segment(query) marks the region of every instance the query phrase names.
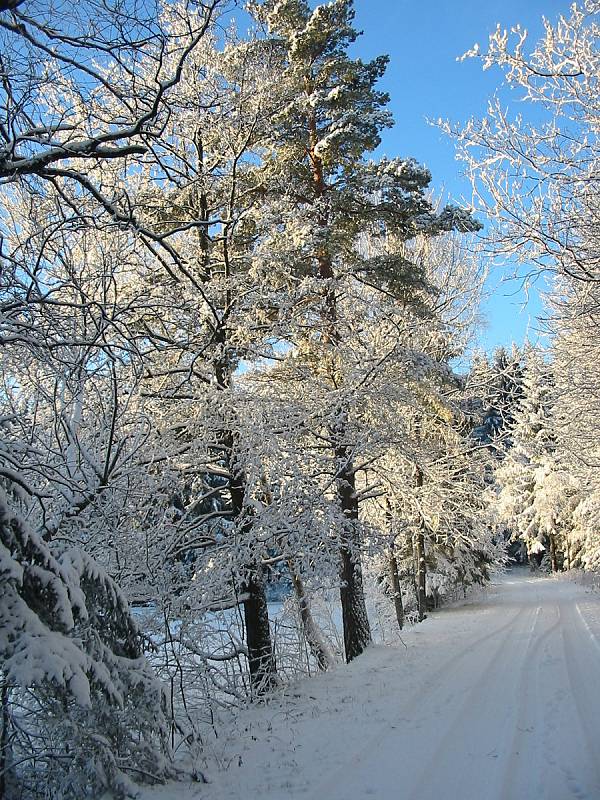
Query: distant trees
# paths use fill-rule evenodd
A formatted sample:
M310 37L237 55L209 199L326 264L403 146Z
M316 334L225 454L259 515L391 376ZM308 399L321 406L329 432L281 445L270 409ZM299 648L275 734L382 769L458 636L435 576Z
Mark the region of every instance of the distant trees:
M517 112L500 97L494 98L484 119L472 120L462 129L445 128L455 136L459 154L471 175L479 207L490 216L488 244L495 252L523 265L528 281L546 273L550 282L548 330L550 334L548 377L552 398L549 426L553 437L544 454L523 452L526 405L540 401L539 389L528 386L530 401L525 394L515 434L515 449L500 471L522 500L513 510L524 526L521 533L532 542L544 540L549 547L552 566L596 565L599 542L595 531L598 451L593 431L600 391L596 377L598 296L600 265L598 258L600 175L598 80L600 75L599 22L600 6L596 0L586 0L555 20L544 19L544 36L531 47L526 32L517 25L510 33L498 29L490 38L487 51L466 54L481 58L484 68L499 67L520 103ZM540 436L530 431L530 447ZM589 515L589 523L584 523L584 507Z
M504 347L496 348L490 361L485 354L475 353L469 372L466 390L468 401L468 412L475 424L473 434L479 441L500 450L510 445L512 428L515 422L515 414L519 401L523 394L522 355L514 344L509 354Z
M546 551L556 553L555 540L542 523L539 511L540 498L553 450L551 411L552 397L549 370L535 350L529 349L526 355L521 401L514 411L514 424L510 445L496 471L496 477L500 484L499 506L500 518L512 533L514 538L524 542L530 562L538 564ZM553 557L553 569L557 568L556 557Z

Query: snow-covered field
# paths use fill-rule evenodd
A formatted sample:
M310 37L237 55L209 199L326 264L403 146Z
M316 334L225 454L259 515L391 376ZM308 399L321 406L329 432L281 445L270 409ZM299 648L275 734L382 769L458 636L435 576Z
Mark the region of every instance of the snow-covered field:
M375 647L351 664L299 684L240 714L234 729L205 743L206 761L200 766L209 783L179 783L144 791L144 800L232 800L236 798L338 800L397 797L403 800L560 800L600 799L600 596L570 581L534 576L517 569L503 577L473 602L440 611L405 634L403 645Z

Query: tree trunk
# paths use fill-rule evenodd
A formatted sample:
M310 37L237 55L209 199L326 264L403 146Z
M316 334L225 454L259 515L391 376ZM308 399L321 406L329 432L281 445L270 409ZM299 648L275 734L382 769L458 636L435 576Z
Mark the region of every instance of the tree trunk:
M424 523L422 519L419 524L419 528L414 538L414 551L416 579L415 578L418 615L418 622L426 618L426 572L425 549ZM423 486L423 471L418 467L416 467L416 484L419 488Z
M316 659L319 670L326 671L334 665L336 660L334 651L313 618L308 597L302 580L295 570L292 562L288 561L290 572L304 632L312 655Z
M341 582L340 595L343 620L344 642L346 659L348 663L361 654L371 642L370 630L364 597L361 564L347 547L342 547L340 552L341 562Z
M337 451L339 469L337 485L340 504L345 517L344 541L340 550L341 568L340 572L341 582L340 594L342 610L346 661L349 662L362 653L371 641L370 629L364 595L360 554L360 541L358 531L358 503L355 490L355 476L346 447L340 447Z
M264 567L259 563L246 565L247 577L242 588L245 594L250 596L244 601L244 618L252 696L259 696L278 684L276 661L271 638L267 601L264 582ZM245 518L239 529L240 535L245 539L252 535L252 520L249 509L245 508L246 476L242 468L235 463L235 436L232 430L222 430L219 437L220 443L224 450L228 468L230 473L229 490L232 509L232 519L240 520L243 514ZM229 372L224 361L218 360L215 366L216 370L217 385L222 389L229 388ZM220 343L224 344L225 337L223 333Z
M257 695L263 694L276 686L278 682L275 656L272 645L268 612L268 607L261 570L246 580L244 587L245 593L249 594L249 598L244 602L244 619L246 631L246 639L252 694Z
M249 564L247 568L248 575L243 585L243 593L249 596L244 602L244 620L246 632L246 640L252 695L257 696L265 693L278 684L276 661L271 636L267 601L264 580L264 569L261 564ZM241 534L245 538L251 535L252 525L250 519L241 528ZM234 518L240 514L234 501Z
M414 537L415 580L415 585L418 615L418 622L426 618L426 573L425 550L425 538L421 527Z
M392 550L390 551L389 562L389 574L397 621L400 630L403 630L404 620L404 612L399 575L398 565L396 557Z
M340 591L343 621L345 652L347 662L361 654L371 641L371 637L364 596L360 555L360 539L358 531L358 503L355 493L355 479L350 450L344 443L347 431L346 410L341 407L331 431L336 462L337 492L341 509L345 518L345 528L340 549L340 570L341 586ZM332 257L326 247L320 247L315 253L318 278L326 282L323 313L325 341L333 351L340 346L341 338L338 322L336 291L333 282L335 275ZM327 186L322 159L317 151L318 137L316 114L310 113L308 123L308 150L316 203L326 196ZM317 215L317 224L325 231L330 223L326 202ZM338 390L344 378L335 371L331 376L333 386ZM307 75L306 80L306 92L309 97L313 88Z

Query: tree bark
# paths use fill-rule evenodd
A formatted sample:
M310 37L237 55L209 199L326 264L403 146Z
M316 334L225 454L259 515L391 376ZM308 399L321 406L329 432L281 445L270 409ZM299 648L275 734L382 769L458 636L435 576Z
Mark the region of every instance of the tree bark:
M342 610L346 661L349 662L362 653L372 640L364 596L360 550L360 539L358 529L359 506L355 489L355 475L346 447L339 447L336 453L339 467L337 487L340 504L345 517L345 527L342 545L340 550L341 568L340 572L341 582L340 594Z
M345 528L340 549L340 589L344 634L345 655L347 663L362 653L371 641L371 637L364 595L360 554L360 536L358 530L358 503L355 492L355 478L350 449L344 444L347 429L345 409L339 408L337 421L331 430L336 461L337 493L341 509L345 518ZM340 344L340 334L337 315L337 296L332 282L335 277L331 253L324 247L316 251L317 277L329 284L325 287L323 316L325 340L334 351ZM313 112L308 118L308 152L316 202L326 196L327 186L322 159L317 153L318 135L316 118ZM318 225L325 230L329 223L327 208L324 206L318 217ZM338 375L331 375L334 388L339 388L342 378ZM312 87L308 75L306 81L306 90L309 97Z
M313 618L308 597L301 577L295 570L292 562L288 561L291 576L295 594L304 631L311 653L317 662L318 668L322 671L326 671L334 665L336 660L334 650L327 641L321 630Z
M278 682L277 675L276 661L271 638L267 599L265 593L262 569L256 568L254 572L245 582L244 591L250 596L244 603L244 620L246 631L246 641L252 693L258 696L263 694L276 686Z
M401 587L397 560L393 551L390 551L389 560L389 570L390 582L395 609L397 622L400 630L403 630L404 620L404 610L401 591Z
M340 551L341 561L341 571L340 575L342 583L340 593L343 621L345 656L348 663L361 654L371 642L370 630L364 597L361 569L349 548L343 546Z
M418 622L426 618L426 571L425 548L424 521L422 519L419 524L419 528L414 537L414 551L416 579L415 578L417 600L418 618ZM423 473L420 467L416 467L416 486L419 488L423 486Z

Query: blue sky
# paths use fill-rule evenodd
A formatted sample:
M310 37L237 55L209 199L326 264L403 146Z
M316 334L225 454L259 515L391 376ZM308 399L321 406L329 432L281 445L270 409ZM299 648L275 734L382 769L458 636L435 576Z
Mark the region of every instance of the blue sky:
M509 28L517 23L526 28L534 41L542 30L541 20L544 15L552 20L568 10L569 1L547 0L422 0L355 0L356 27L364 32L354 47L354 53L366 60L383 53L390 55L390 65L379 86L389 93L396 126L384 132L379 154L415 158L429 167L433 175L433 186L436 191L445 191L455 202L470 196L469 185L461 175L461 164L455 160L453 143L436 128L429 125L425 119L446 118L455 122L464 122L471 116L483 116L488 99L502 80L500 70L483 71L479 62L473 58L459 63L455 59L478 42L483 48L497 23ZM483 308L490 324L481 337L481 345L487 349L516 340L522 341L529 327L530 337L535 340L536 316L542 308L536 291L531 292L528 303L517 282L500 283L503 273L495 268L490 279L493 295Z

